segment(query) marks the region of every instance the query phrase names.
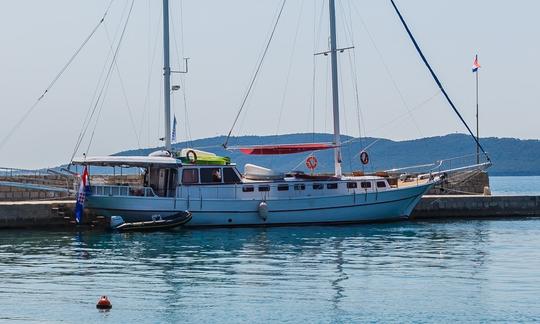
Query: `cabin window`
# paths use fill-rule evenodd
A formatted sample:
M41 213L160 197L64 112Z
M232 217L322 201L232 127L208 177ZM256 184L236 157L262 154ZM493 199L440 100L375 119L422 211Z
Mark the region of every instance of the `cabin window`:
M338 184L336 183L328 183L327 185L327 189L336 189L338 188Z
M223 177L224 183L239 183L241 182L239 177L237 173L235 172L233 168L223 168Z
M261 185L263 186L259 186L258 189L259 192L266 192L270 191L270 186L266 185Z
M242 191L245 192L254 192L254 187L252 186L243 186Z
M286 184L280 184L279 186L278 184L277 190L280 191L287 191L289 190L289 186Z
M366 189L371 188L371 182L361 182L361 188L362 188Z
M347 188L350 189L358 188L357 187L357 183L355 182L348 182L347 184Z
M386 182L384 181L377 181L377 188L386 188Z
M294 186L294 190L305 190L305 184L295 184Z
M207 183L205 184L212 183L221 183L222 181L222 176L221 169L219 168L205 168L200 170L201 178L201 183Z
M194 184L199 182L199 176L198 169L184 169L182 175L182 183L185 184Z
M323 184L321 184L315 183L317 184L313 184L313 189L316 190L322 190L324 188Z

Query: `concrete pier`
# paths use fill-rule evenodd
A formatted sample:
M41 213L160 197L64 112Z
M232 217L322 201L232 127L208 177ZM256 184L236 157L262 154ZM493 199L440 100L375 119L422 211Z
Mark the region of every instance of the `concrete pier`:
M504 218L530 216L540 216L540 196L483 196L479 195L447 196L424 196L412 214L410 219L438 220L493 218L499 217ZM55 228L60 227L75 228L74 217L75 202L71 200L36 201L0 202L0 228ZM84 224L89 227L105 227L105 221L100 217L86 211L84 220Z
M75 204L74 200L52 200L48 201L28 201L0 202L0 229L15 228L28 228L43 229L63 227L75 228L74 216ZM101 218L97 217L85 210L85 215L84 226L100 226Z
M424 196L411 215L411 219L442 219L465 218L513 217L534 216L540 216L540 196L494 196L472 195L461 195L441 196L434 195L430 196Z

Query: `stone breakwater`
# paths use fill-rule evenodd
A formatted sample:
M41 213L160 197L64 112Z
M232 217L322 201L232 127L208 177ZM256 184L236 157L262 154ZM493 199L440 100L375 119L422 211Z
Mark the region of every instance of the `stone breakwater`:
M413 212L411 216L412 219L440 219L463 218L514 217L531 216L540 216L540 196L497 196L467 195L439 196L431 196L427 195L422 197L422 199Z
M0 228L41 228L45 229L50 228L68 227L73 228L75 227L74 217L75 201L71 200L52 200L50 201L28 201L0 202ZM98 226L101 219L86 210L85 215L85 226Z
M427 195L451 195L468 194L466 195L475 194L483 194L485 188L490 186L488 174L485 172L463 172L454 174L448 179L445 180L440 184L434 187L428 191Z

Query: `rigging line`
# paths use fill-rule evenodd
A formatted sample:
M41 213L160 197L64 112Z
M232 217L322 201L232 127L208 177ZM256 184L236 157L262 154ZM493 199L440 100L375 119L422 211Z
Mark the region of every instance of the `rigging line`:
M151 4L153 0L148 0L147 7L148 16L147 17L147 62L147 67L148 79L152 78L151 77L151 72L154 55L152 49L152 21ZM140 122L141 136L144 136L144 121L146 119L147 107L146 103L149 90L149 82L148 82L143 106L143 110L141 116ZM149 143L150 143L149 126L146 130L146 146L150 146ZM157 39L157 32L156 37Z
M380 130L385 128L399 120L404 117L409 113L405 112L383 124L379 127L373 129L369 129L368 132L372 134ZM437 90L433 95L421 102L417 105L412 108L411 111L415 111L423 107L424 106L429 102L440 95L440 91ZM349 140L344 143L355 141L360 139L362 138L353 138Z
M172 28L174 41L177 57L178 62L182 62L181 58L185 57L184 56L184 51L185 47L184 40L183 10L183 1L179 1L180 13L180 34L181 42L180 47L182 52L180 52L176 35L176 31L175 20L171 19ZM192 141L190 125L188 118L187 93L186 88L185 73L182 73L180 77L184 109L184 125L188 144L192 147Z
M91 122L91 119L93 115L94 110L92 109L97 98L99 94L99 89L101 89L102 83L107 82L103 80L106 73L109 60L113 53L113 49L109 48L108 52L100 72L98 80L90 101L90 104L82 122L80 131L76 141L75 140L74 152L77 151L81 141L83 140L83 132L88 126ZM127 5L124 9L124 13L122 13L122 19L124 15L127 7Z
M185 121L184 121L186 133L188 139L188 143L191 147L193 145L193 141L189 119L189 115L188 111L186 81L187 75L182 75L181 80L182 85L183 89L182 94L183 98L184 110L184 117ZM185 44L184 23L183 25L184 17L184 13L183 0L180 0L180 25L181 41L182 57L186 56L185 55Z
M281 99L281 103L278 118L278 123L275 136L277 137L279 133L282 116L285 104L290 77L291 72L292 68L294 55L296 50L297 41L303 12L303 8L306 0L302 0L297 21L293 42L292 50L289 59L288 69L284 86L284 90L283 95Z
M353 159L355 159L364 151L365 151L374 145L382 139L379 138L373 141L373 142L361 149L358 153L354 155Z
M223 145L224 148L226 148L230 137L234 128L243 109L258 75L263 63L276 30L282 14L285 5L288 0L283 0L281 7L276 20L269 38L262 55L258 65L254 74L252 78L246 93L243 99L239 110L236 116L232 126L229 132Z
M479 141L470 128L457 109L454 104L445 90L443 86L421 50L413 35L400 12L393 0L390 0L401 22L408 34L416 49L422 60L428 69L431 75L448 102L461 121L475 141L478 146L482 151L486 157L487 161L491 161L487 153L482 146Z
M309 154L300 161L296 166L291 169L294 170L295 170L299 168L307 159L308 158L314 154L311 153Z
M184 120L185 118L184 125L185 123L186 134L188 139L188 143L191 147L193 144L193 139L191 133L191 129L190 125L189 118L187 99L186 87L186 83L184 78L182 78L181 81L183 89L182 94L183 98L184 110Z
M131 107L129 103L128 97L126 92L125 87L117 61L114 61L115 69L117 73L120 83L123 95L129 115L131 124L134 132L136 136L138 148L140 149L141 148L140 141L140 137L136 128ZM105 32L112 52L113 46L113 45L108 31L106 25L105 26Z
M362 132L365 136L367 135L365 131L364 117L361 111L360 99L359 98L358 76L357 69L356 52L354 46L352 49L352 56L350 51L348 51L348 56L351 66L353 80L353 84L355 91L355 98L357 123L358 127L359 134L359 138L362 138ZM353 47L355 43L354 30L351 6L351 1L348 1L348 7L350 26L350 34Z
M105 89L98 109L97 114L89 141L85 152L88 154L98 125L103 109L104 103L105 105L105 100L109 87L110 83L112 79L112 74L107 76L109 77L105 80L104 88L102 89Z
M176 60L174 64L173 69L176 69L176 64L178 64L182 62L180 58L180 50L179 50L177 38L175 24L175 19L170 19L171 28L172 34L172 39L174 46L173 45L174 53L170 56L175 56ZM175 99L175 95L174 95L176 91L174 91L171 89L169 90L171 101L170 105L171 107L172 114L176 119L176 108L177 104ZM180 88L183 93L184 91L183 84L181 83L182 84L181 88ZM177 131L177 141L179 137L178 134L179 134ZM178 66L178 70L180 70L181 66ZM173 11L175 10L171 10L171 12ZM172 74L171 72L171 76L172 78Z
M112 48L109 48L108 52L99 76L98 81L94 90L90 104L84 119L81 126L81 129L76 141L74 151L75 155L83 139L85 129L89 127L92 118L95 112L95 108L94 106L97 102L99 94L100 89L106 81L104 78L107 68L109 59L114 53ZM128 7L126 2L121 18L123 19ZM121 24L118 24L117 30L115 34L115 39L120 29Z
M325 89L325 97L324 106L328 105L328 104L330 100L330 94L329 93L331 89L330 88L331 86L329 85L330 81L331 68L331 64L330 60L326 60L326 68ZM328 132L327 121L329 120L328 115L328 113L329 109L324 109L324 132L331 133L333 132Z
M314 36L313 45L313 53L317 52L317 49L319 45L320 37L322 26L322 19L324 10L325 2L322 2L322 7L319 15L319 19L317 21L317 6L314 0L314 13L313 38ZM315 142L315 123L316 101L316 82L317 76L316 55L313 55L312 62L313 66L312 73L312 108L312 142Z
M0 149L5 145L16 131L24 122L29 116L41 101L52 88L68 68L85 46L105 20L106 17L114 0L111 0L108 6L103 15L99 21L86 38L55 77L53 79L44 91L30 107L25 113L22 117L11 129L5 137L4 137L0 143Z
M156 128L157 130L157 134L156 139L158 140L157 143L160 148L161 145L160 140L162 132L161 133L162 121L161 123L162 117L163 109L158 109L158 118L156 121L158 125ZM164 86L163 82L160 82L159 101L159 107L163 107L164 103L164 96L163 92Z
M97 105L99 100L100 92L101 87L106 83L106 79L103 78L106 74L109 58L114 54L112 49L109 48L109 50L103 66L91 100L90 105L82 124L80 132L77 139L71 159L72 159L78 150L83 141L86 130L90 126L93 115L94 116ZM122 20L127 11L128 5L126 2L122 16ZM118 33L121 25L120 23L116 33Z
M150 99L151 87L152 76L153 76L152 70L152 66L155 61L156 56L157 52L157 47L159 40L159 35L160 27L156 28L154 44L153 49L151 49L151 22L150 11L149 9L148 25L148 44L149 48L148 57L148 73L146 90L144 102L143 107L143 112L141 115L140 125L141 133L145 126L146 126L147 145L150 146L151 144L150 121L151 117L149 103ZM160 25L162 20L162 16L160 13L158 20L158 25ZM143 122L147 121L146 125ZM148 112L147 116L144 115ZM150 1L149 3L149 7L150 9Z
M383 55L376 43L366 23L363 19L359 10L353 2L353 7L356 12L365 31L380 60L398 95L403 105L407 111L414 125L421 137L424 137L422 131L412 113L411 109L406 101L403 93L400 89L388 65L385 60Z
M347 111L346 107L347 107L345 99L345 89L343 79L343 74L344 64L342 64L340 59L340 61L338 61L338 68L340 72L339 75L339 81L342 86L341 85L341 90L339 94L340 98L340 109L342 110L343 116L345 119L345 123L343 123L345 132L345 134L349 134L348 128L348 124ZM352 170L352 166L351 149L350 145L346 144L342 144L341 146L342 148L346 148L348 152L349 161L348 162L350 170ZM341 142L342 135L343 134L339 134L340 140Z
M119 52L120 46L124 37L127 26L130 19L135 0L132 0L130 8L128 13L127 18L120 36L119 41L113 56L111 64L107 72L105 80L106 80L103 86L97 99L90 118L91 119L95 112L96 108L97 108L102 97L109 79ZM78 150L87 131L90 125L90 121L85 128L79 141L78 142L70 160L70 164L73 161L74 157ZM89 142L88 147L89 148L91 144L93 136L92 132L92 137ZM97 127L97 120L96 125ZM95 126L94 129L95 132Z
M350 63L352 67L351 69L352 71L353 85L355 93L355 100L356 116L359 134L358 138L362 138L362 134L366 135L366 131L365 126L363 122L364 118L361 109L360 101L359 97L358 76L356 72L356 57L355 59L356 52L352 48L352 56L349 51L348 58Z
M188 111L187 96L186 85L186 81L187 75L181 79L183 90L183 94L184 112L185 116L186 134L188 138L188 142L191 147L193 144L193 140L190 123L188 117L189 116ZM185 46L184 41L185 43L184 24L183 25L184 18L184 13L183 0L180 0L180 24L181 40L182 56L184 56Z

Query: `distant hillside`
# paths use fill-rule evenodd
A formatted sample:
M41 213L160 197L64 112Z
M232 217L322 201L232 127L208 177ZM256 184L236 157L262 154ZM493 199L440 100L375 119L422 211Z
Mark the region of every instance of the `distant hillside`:
M450 135L405 141L393 141L385 139L369 138L354 141L345 146L343 150L343 167L345 171L362 169L358 157L353 157L369 144L370 163L367 171L380 170L429 163L439 160L467 155L476 153L474 141L470 136L463 134L450 134ZM540 161L540 140L524 140L509 138L482 138L481 142L490 155L494 165L488 170L491 175L540 175L538 165ZM180 143L174 144L174 148L178 150L187 147L193 147L225 156L229 156L242 170L245 163L252 163L280 170L287 171L297 168L304 169L302 160L308 153L277 156L248 156L236 151L229 151L222 148L224 136L195 140L190 143ZM323 142L331 142L332 134L289 134L276 136L246 136L231 138L230 145L296 143ZM319 162L318 171L328 171L333 169L333 156L331 150L316 152ZM152 148L120 152L114 155L146 155L158 148ZM343 136L342 141L350 141L351 137Z

